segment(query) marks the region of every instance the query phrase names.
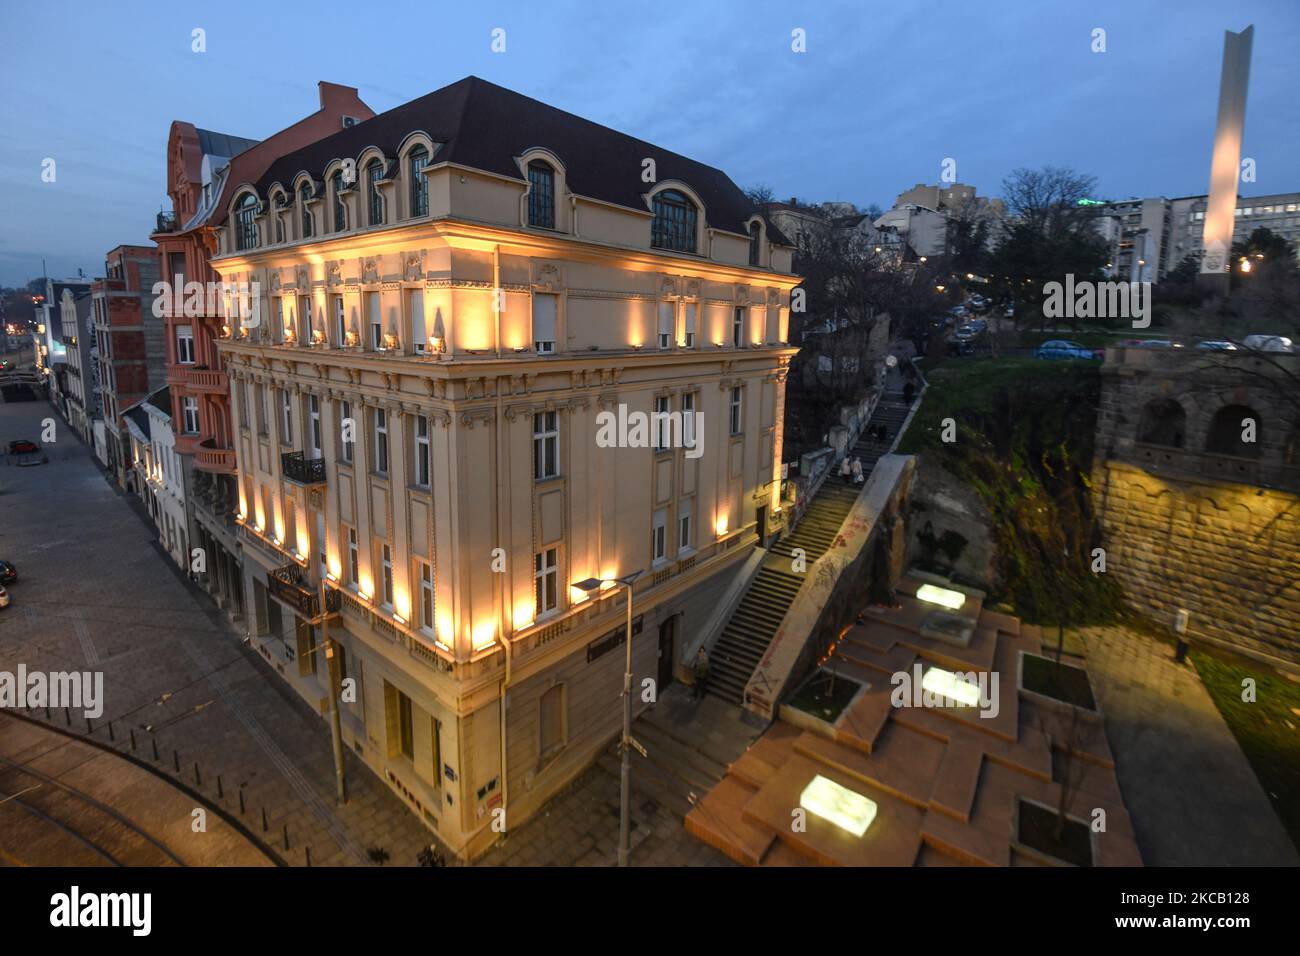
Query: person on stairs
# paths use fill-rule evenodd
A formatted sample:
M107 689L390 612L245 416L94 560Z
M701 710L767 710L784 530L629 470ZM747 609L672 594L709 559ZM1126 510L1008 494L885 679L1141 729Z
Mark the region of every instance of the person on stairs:
M860 458L855 457L852 463L851 469L853 484L860 485L864 483L864 476L862 464Z
M842 459L840 469L840 477L847 483L851 480L851 464L849 456L846 454L844 458Z
M701 699L706 691L709 674L709 660L706 649L701 646L695 660L693 668L693 687L695 700Z

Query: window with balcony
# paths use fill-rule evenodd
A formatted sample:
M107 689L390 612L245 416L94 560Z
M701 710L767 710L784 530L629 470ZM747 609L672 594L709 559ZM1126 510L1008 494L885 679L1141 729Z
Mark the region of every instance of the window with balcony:
M558 446L559 432L557 411L547 411L534 414L534 430L533 434L534 454L534 476L537 481L553 478L559 475L559 453Z
M238 250L247 250L257 248L259 244L258 227L255 220L258 203L256 196L247 192L242 198L236 208L236 242Z
M410 216L415 217L428 215L428 180L423 171L429 164L429 152L422 146L418 146L410 151L408 159L408 168L410 180Z
M535 605L536 617L540 618L558 609L558 549L550 548L535 554Z
M416 485L422 488L428 488L430 484L430 444L429 419L421 414L414 417L415 425L415 440L414 481Z
M370 162L366 168L367 182L367 194L369 214L369 224L373 226L382 225L384 221L384 207L383 198L378 185L383 176L383 164L378 158Z
M555 294L543 293L533 293L533 343L535 351L539 354L550 354L555 351L558 304L558 298Z
M657 248L692 253L696 252L697 209L693 202L678 190L664 190L655 196L653 202L652 245Z
M199 411L197 398L185 395L182 399L182 409L183 429L186 434L197 434L200 429Z
M195 360L193 328L187 324L176 328L177 352L177 363L182 364L194 364Z
M555 228L554 200L554 170L549 164L539 160L534 160L528 164L528 174L530 187L528 201L529 225L549 229Z

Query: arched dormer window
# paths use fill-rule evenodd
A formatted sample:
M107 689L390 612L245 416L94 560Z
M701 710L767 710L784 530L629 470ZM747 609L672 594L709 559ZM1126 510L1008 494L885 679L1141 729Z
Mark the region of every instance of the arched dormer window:
M373 226L384 224L384 213L383 198L377 186L383 175L383 163L378 159L374 159L366 166L367 182L367 195L369 211L369 224Z
M540 160L534 160L528 164L527 170L530 187L528 201L528 221L530 226L555 229L555 215L554 194L555 173L552 165Z
M344 183L342 170L336 170L331 178L331 187L333 199L333 232L342 232L346 227L346 212L341 195L344 187Z
M676 190L667 189L656 194L653 201L652 246L658 248L691 253L696 252L696 239L698 211L694 203L681 192Z
M301 220L302 238L310 238L313 234L313 218L308 203L311 198L311 186L307 183L303 183L298 192L301 214Z
M275 194L273 199L274 213L273 211L275 243L279 244L285 242L285 234L283 218L279 213L286 206L287 200L286 194L281 191Z
M761 262L761 249L762 229L760 224L756 221L750 223L749 230L750 239L749 246L749 264L752 266L759 266Z
M258 202L256 196L251 193L246 193L235 208L237 248L240 250L255 249L259 244L258 228L255 219Z
M429 165L429 151L423 146L415 146L408 155L408 166L410 181L410 217L424 216L428 214L428 180L422 171Z

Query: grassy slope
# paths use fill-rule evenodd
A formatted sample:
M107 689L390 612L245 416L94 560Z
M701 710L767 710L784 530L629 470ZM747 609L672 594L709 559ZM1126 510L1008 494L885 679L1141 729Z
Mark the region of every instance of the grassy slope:
M1098 364L1026 359L955 359L932 364L925 370L931 386L899 450L930 457L976 490L992 515L998 554L998 587L991 599L1007 601L1024 620L1053 625L1063 613L1067 624L1104 623L1115 619L1123 608L1118 586L1105 575L1090 572L1091 550L1100 543L1088 488L1100 380ZM942 421L951 417L957 422L957 440L950 444L940 441Z

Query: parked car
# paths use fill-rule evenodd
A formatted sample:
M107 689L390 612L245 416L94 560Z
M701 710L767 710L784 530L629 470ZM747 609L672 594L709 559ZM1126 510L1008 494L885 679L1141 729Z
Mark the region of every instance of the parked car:
M18 580L18 573L16 567L10 562L4 560L0 560L0 584L9 584Z
M1276 353L1290 353L1295 351L1294 344L1290 338L1278 335L1262 334L1249 334L1243 340L1243 345L1248 349L1265 352Z
M1094 360L1098 358L1097 350L1085 347L1077 343L1066 340L1050 340L1041 344L1038 349L1036 355L1038 359L1061 360Z
M8 454L15 459L19 466L35 465L47 462L48 458L44 453L40 445L26 439L17 439L9 441L8 448Z
M964 341L974 341L987 332L988 326L987 322L981 319L977 319L959 326L954 333L955 338Z
M1203 350L1221 350L1226 351L1239 350L1237 345L1229 341L1215 340L1211 341L1204 341L1197 344L1196 348Z
M10 598L6 589L0 584L0 608L8 607L10 603Z

